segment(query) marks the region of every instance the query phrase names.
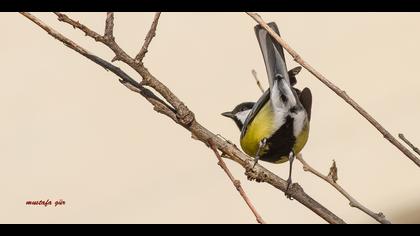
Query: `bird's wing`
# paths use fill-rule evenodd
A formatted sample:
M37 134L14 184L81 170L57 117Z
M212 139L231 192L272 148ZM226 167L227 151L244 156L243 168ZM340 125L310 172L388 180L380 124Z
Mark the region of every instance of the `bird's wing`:
M312 100L312 96L311 92L309 88L305 87L301 92L299 95L299 99L300 101L307 113L309 121L311 118L311 114Z
M296 75L300 72L302 68L301 66L298 66L288 71L289 78L290 82L290 85L293 86L297 83Z
M267 72L269 84L271 90L273 86L273 81L278 73L279 74L284 77L288 78L288 73L285 60L283 49L281 45L274 41L268 32L260 25L256 25L254 28L262 53L264 60ZM279 31L276 24L273 22L267 23L271 29L279 35Z
M266 104L270 97L270 91L268 88L264 93L254 105L251 111L247 117L242 128L241 132L241 136L242 138L245 134L248 126L252 121L264 105Z

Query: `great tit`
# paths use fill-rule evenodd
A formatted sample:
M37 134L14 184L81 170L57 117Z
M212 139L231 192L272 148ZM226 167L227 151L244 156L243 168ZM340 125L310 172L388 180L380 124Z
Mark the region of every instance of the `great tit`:
M249 155L255 158L254 166L260 160L275 163L283 163L289 160L290 164L287 191L291 183L292 165L295 155L299 153L305 145L308 139L311 115L312 95L309 88L305 88L301 91L293 87L297 81L295 76L299 73L301 67L297 67L289 71L287 69L283 50L282 46L273 39L266 30L259 25L254 28L260 46L268 75L269 87L259 99L256 103L252 102L245 102L238 105L231 111L222 113L222 115L231 118L236 124L241 131L240 142L241 148ZM277 26L274 22L268 24L272 30L279 34Z

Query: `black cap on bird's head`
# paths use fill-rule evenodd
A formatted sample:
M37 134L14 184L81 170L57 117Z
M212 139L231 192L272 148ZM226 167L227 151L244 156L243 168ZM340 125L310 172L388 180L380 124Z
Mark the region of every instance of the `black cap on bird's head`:
M253 107L255 103L253 102L245 102L238 105L231 111L222 113L221 115L232 119L236 124L240 130L241 130L246 119Z

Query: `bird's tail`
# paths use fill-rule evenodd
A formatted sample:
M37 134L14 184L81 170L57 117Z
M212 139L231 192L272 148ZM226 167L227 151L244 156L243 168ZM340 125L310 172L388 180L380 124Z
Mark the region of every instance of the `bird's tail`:
M254 28L256 35L258 41L261 49L267 72L268 79L270 88L272 90L275 80L280 79L285 79L286 83L290 85L290 81L286 65L283 49L281 45L275 41L265 29L261 25L256 25ZM267 23L271 29L278 34L280 34L277 25L273 22Z

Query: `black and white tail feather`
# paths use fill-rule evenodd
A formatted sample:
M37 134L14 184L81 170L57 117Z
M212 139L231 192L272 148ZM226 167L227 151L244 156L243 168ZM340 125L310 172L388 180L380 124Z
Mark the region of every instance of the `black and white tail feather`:
M311 115L312 95L309 88L305 88L301 91L293 87L297 82L295 77L300 71L302 67L296 67L289 71L288 72L284 54L283 47L273 39L269 33L260 25L256 25L254 29L259 43L265 64L270 88L269 87L271 101L274 109L278 110L282 110L294 108L299 109L304 108L307 114L309 120ZM267 24L273 31L280 35L277 25L273 21Z

